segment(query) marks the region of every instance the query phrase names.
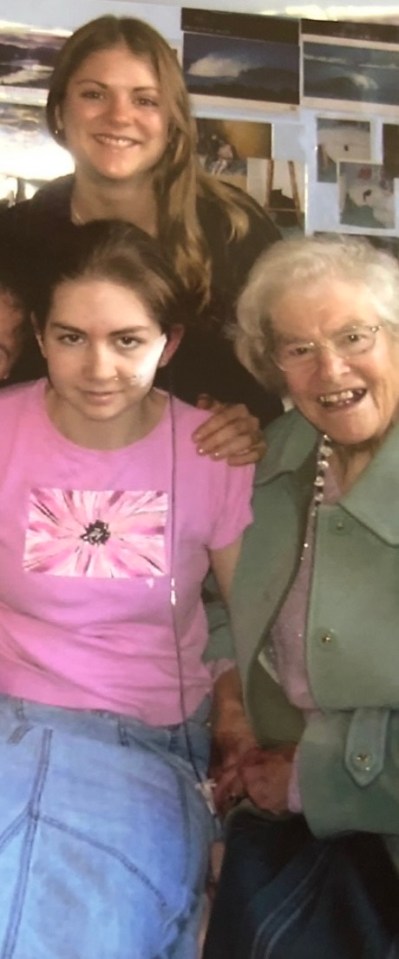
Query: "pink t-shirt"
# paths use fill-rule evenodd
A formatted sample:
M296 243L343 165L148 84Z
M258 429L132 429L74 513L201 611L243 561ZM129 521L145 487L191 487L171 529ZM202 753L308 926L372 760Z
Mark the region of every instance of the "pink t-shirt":
M207 623L200 597L202 581L208 569L208 549L222 548L235 540L251 520L252 468L234 468L198 455L190 435L208 415L174 399L155 429L143 439L125 448L106 452L83 448L65 439L49 421L44 402L45 380L0 392L1 441L0 446L0 692L64 707L103 709L132 715L152 725L181 722L178 646L185 693L184 711L190 715L210 688L210 674L201 659L207 640ZM172 577L176 585L176 606L171 603Z

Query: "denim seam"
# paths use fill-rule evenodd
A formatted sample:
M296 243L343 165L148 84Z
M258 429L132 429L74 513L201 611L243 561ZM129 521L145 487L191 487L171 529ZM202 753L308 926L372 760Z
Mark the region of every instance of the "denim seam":
M30 800L28 806L28 814L26 836L22 851L21 860L12 906L10 912L10 921L4 939L4 947L1 954L1 959L11 959L15 949L19 926L21 920L24 901L28 884L30 864L35 837L39 821L39 808L49 764L52 736L52 731L45 729L42 736L41 748Z
M150 958L153 959L172 959L176 954L176 946L179 946L179 941L180 937L187 927L198 909L198 901L196 900L189 909L187 913L184 917L176 918L175 923L177 927L175 936L173 940L166 948L166 953L163 949L162 954L158 952Z
M183 778L175 772L178 791L180 808L181 808L183 827L183 847L185 851L185 861L182 873L182 881L185 886L188 880L189 868L190 833L189 821L190 823L189 810L189 802L187 794L187 790Z
M129 738L126 730L121 718L118 718L117 724L118 738L120 745L124 747L129 747Z
M84 833L75 828L68 826L56 819L48 816L41 816L41 822L59 831L69 835L107 854L126 868L128 872L135 875L146 887L154 896L158 901L160 906L165 912L169 913L169 909L166 901L159 890L157 889L140 869L126 857L110 846L92 839Z
M0 852L6 847L10 840L11 840L16 836L23 826L28 816L29 812L28 806L23 811L3 832L0 837Z

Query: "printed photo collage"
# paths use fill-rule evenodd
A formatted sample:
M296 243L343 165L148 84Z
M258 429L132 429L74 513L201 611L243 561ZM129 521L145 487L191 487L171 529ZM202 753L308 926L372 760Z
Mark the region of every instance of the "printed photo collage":
M283 19L182 9L183 50L182 61L187 85L198 113L200 159L206 169L248 190L270 213L283 233L295 231L367 233L392 246L399 231L399 98L399 28L394 25ZM231 119L238 102L240 117L245 117L245 109L254 120ZM208 119L205 114L207 101L212 107Z
M45 118L45 105L49 79L57 53L69 32L43 31L28 27L11 25L3 21L0 25L0 204L10 205L20 200L31 197L39 186L47 180L71 171L73 167L72 161L67 152L61 149L48 134Z

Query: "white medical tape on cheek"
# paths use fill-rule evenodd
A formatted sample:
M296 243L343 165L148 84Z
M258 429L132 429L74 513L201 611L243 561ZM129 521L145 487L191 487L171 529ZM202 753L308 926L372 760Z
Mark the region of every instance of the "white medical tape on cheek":
M167 338L166 334L162 334L162 336L152 344L151 348L147 351L146 356L137 362L137 368L135 373L126 377L130 383L145 383L154 377L163 352L167 343ZM121 375L121 379L125 377Z

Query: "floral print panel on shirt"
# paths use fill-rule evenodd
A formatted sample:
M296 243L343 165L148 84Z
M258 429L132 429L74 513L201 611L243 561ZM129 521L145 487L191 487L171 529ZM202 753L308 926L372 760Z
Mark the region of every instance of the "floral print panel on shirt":
M165 532L168 504L168 494L160 491L71 491L60 489L41 488L30 491L28 519L22 568L29 572L71 577L132 578L139 576L163 576L166 572Z

